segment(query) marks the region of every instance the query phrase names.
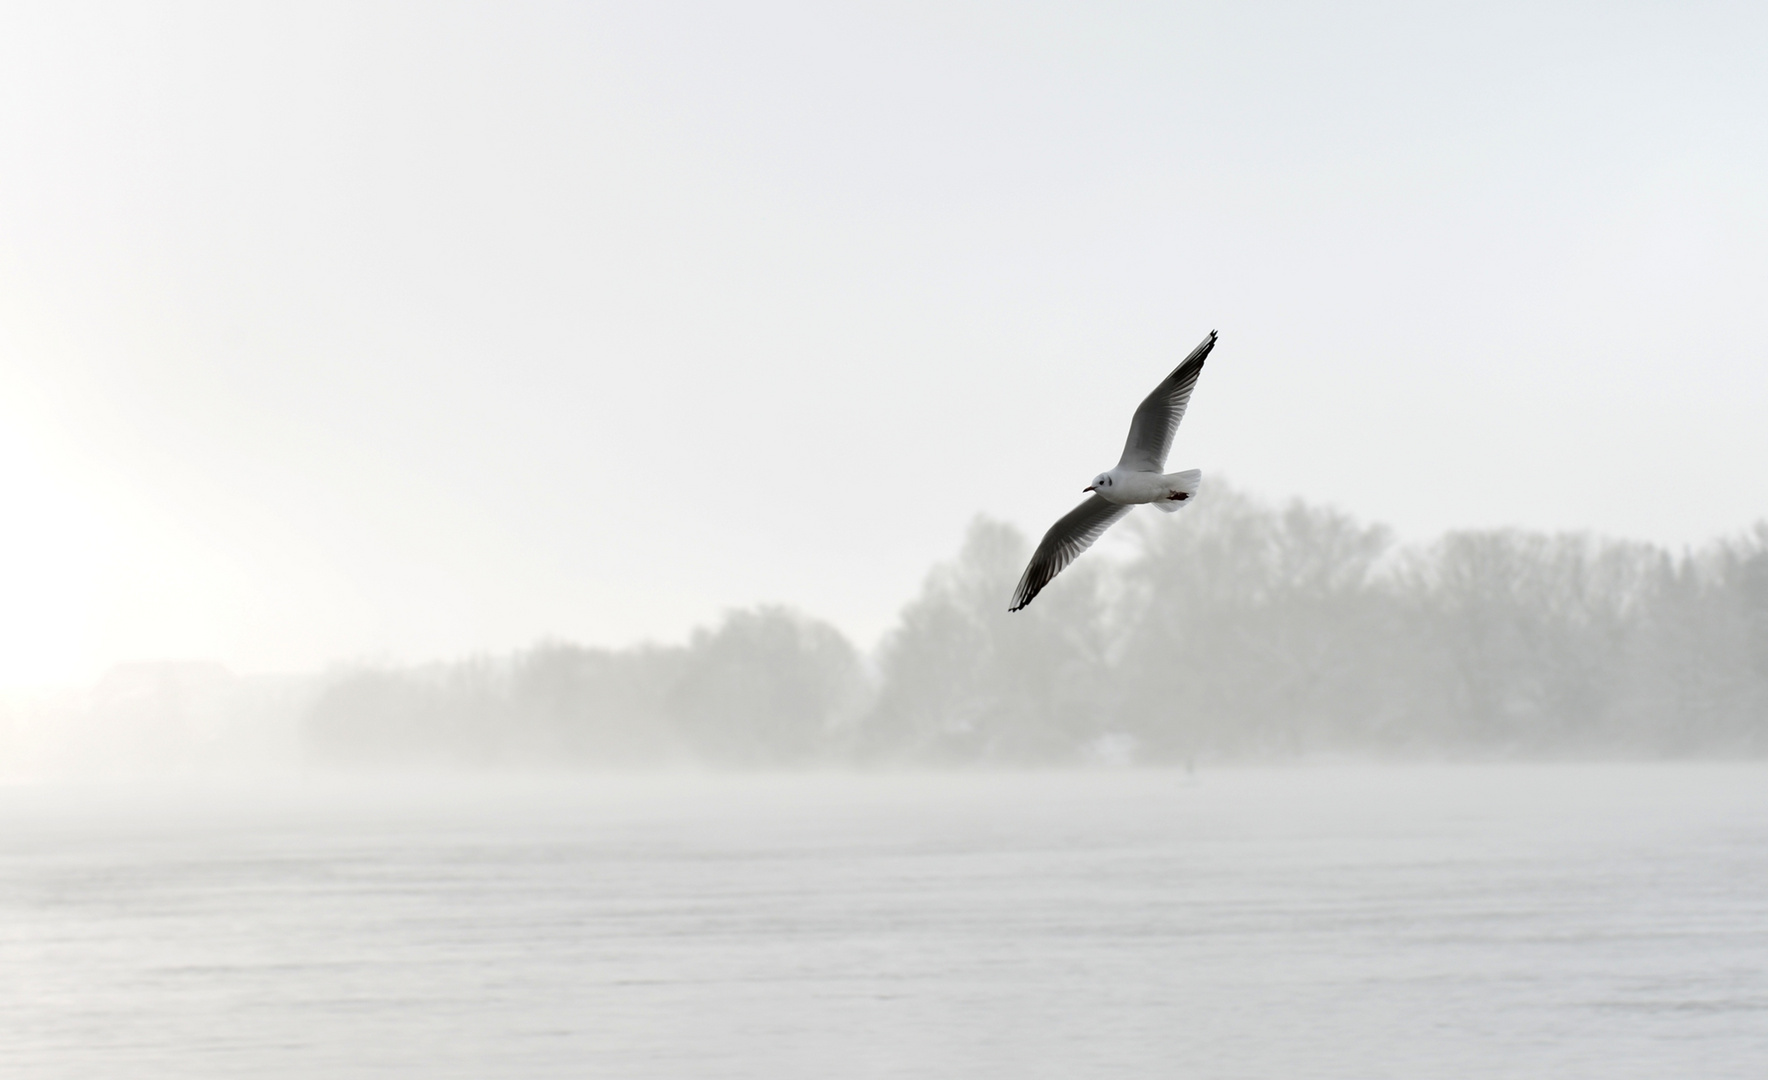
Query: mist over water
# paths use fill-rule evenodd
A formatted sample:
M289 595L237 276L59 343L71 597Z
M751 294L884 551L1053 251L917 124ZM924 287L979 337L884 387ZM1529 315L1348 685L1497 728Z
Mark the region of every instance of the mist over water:
M1755 1077L1768 1045L1768 776L1758 764L1412 766L870 776L799 774L662 779L366 779L287 787L0 787L0 1056L10 1077L396 1076L1061 1077L1116 1075L1242 1077Z
M1275 507L1221 487L1172 526L1156 520L1128 554L1082 560L1019 616L1002 609L1029 545L1010 528L981 520L870 654L827 624L780 607L737 611L680 645L597 650L557 642L505 657L249 679L201 662L120 666L89 692L9 702L0 808L0 1049L9 1076L1030 1077L1754 1077L1768 1048L1768 710L1768 543L1761 532L1685 554L1586 536L1467 532L1411 548L1340 513L1298 503Z

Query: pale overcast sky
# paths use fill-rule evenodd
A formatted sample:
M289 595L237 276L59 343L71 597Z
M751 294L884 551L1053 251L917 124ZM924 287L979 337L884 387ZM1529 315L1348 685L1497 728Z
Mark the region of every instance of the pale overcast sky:
M775 600L827 617L869 645L979 512L1039 534L1117 454L1134 403L1212 327L1222 333L1170 461L1263 495L1325 501L1421 540L1455 527L1580 528L1683 545L1743 529L1768 511L1768 9L1759 4L837 5L346 4L6 5L0 27L0 686L88 679L115 661L203 657L246 671L306 669L349 658L420 660L519 647L548 636L601 644L676 639L730 607Z

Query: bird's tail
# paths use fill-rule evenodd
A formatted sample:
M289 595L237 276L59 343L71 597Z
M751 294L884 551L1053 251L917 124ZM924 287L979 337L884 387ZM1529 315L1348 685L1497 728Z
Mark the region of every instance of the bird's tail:
M1200 470L1192 469L1181 472L1163 475L1162 479L1167 486L1167 496L1152 503L1157 509L1167 513L1174 513L1188 505L1200 489L1202 475Z

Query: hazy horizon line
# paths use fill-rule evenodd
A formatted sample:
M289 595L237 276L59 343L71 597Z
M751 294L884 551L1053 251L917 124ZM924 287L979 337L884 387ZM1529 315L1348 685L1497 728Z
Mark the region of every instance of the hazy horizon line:
M106 681L135 669L156 670L211 668L231 679L295 679L326 676L366 669L418 670L434 666L506 659L540 648L559 646L617 653L686 647L698 635L743 611L780 610L835 628L870 662L901 625L901 614L914 602L913 594L902 601L895 619L871 641L824 615L788 602L762 599L746 604L728 605L673 636L641 636L618 642L586 640L571 635L541 631L522 641L465 651L420 657L406 656L391 648L341 655L313 666L243 669L208 655L139 656L117 659L80 680L0 683L0 695L17 699L95 691ZM1739 529L1675 547L1655 540L1605 533L1596 528L1544 529L1519 525L1456 527L1425 538L1407 538L1389 524L1364 518L1330 501L1315 501L1300 495L1271 498L1247 491L1224 478L1208 481L1198 507L1206 510L1210 496L1240 500L1273 512L1299 507L1335 515L1364 528L1380 530L1387 544L1384 561L1426 551L1453 536L1504 535L1586 539L1600 545L1625 545L1654 549L1671 560L1686 561L1768 533L1768 512ZM1111 543L1103 543L1085 556L1088 562L1102 566L1124 561L1126 544L1140 544L1149 521L1141 514ZM980 525L995 525L1008 529L1030 544L1035 539L1011 523L979 510L965 527L966 535ZM956 557L956 552L926 568L922 582ZM1167 524L1183 528L1189 514Z

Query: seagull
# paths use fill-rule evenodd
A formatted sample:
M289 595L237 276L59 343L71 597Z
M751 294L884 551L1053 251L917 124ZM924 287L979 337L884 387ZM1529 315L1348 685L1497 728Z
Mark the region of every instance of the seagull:
M1168 474L1162 473L1168 452L1206 359L1218 338L1214 330L1163 380L1135 411L1122 457L1116 467L1095 477L1084 490L1092 496L1056 522L1045 534L1014 591L1009 609L1013 613L1026 607L1051 580L1093 544L1114 523L1137 504L1150 504L1168 514L1182 509L1196 494L1201 484L1201 470L1194 469Z

